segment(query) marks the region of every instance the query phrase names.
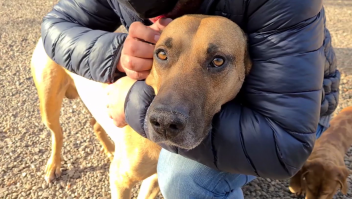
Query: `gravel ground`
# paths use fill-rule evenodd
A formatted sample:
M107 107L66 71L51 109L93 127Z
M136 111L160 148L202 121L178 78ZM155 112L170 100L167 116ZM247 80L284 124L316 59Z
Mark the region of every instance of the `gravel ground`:
M41 122L38 107L38 99L28 66L32 52L40 34L40 25L42 17L48 12L56 1L52 0L0 0L0 97L1 101L0 106L0 198L110 198L108 175L109 161L100 150L100 146L95 138L89 123L89 119L83 106L79 100L72 101L64 100L61 121L64 132L64 153L63 176L51 184L47 185L44 180L44 167L50 155L50 133ZM352 105L352 35L352 0L324 0L328 18L327 23L333 37L333 44L336 50L339 67L342 73L340 104L335 114L339 112L341 108ZM246 198L273 198L296 198L289 194L287 181L280 181L265 179L257 179L243 188ZM346 155L346 163L352 170L352 150ZM334 198L352 198L352 188L346 196L339 194ZM134 198L137 194L138 187L134 191ZM349 180L351 188L352 176Z

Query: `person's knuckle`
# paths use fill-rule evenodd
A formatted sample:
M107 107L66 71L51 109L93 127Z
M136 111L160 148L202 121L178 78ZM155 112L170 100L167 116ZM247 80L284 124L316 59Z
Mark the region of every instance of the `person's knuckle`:
M126 57L126 65L128 65L129 69L134 70L135 70L135 65L132 57L130 56L128 57Z
M129 50L129 54L132 55L136 55L137 52L140 47L140 45L136 42L133 43L135 44L131 44L131 45L128 50Z
M135 34L139 32L138 30L143 26L144 26L141 22L137 21L138 22L134 22L130 25L129 32L129 33L134 35Z
M138 77L138 73L135 71L129 71L127 74L130 78L135 79L139 78Z
M152 68L152 64L153 64L152 60L146 60L143 64L143 69L146 70L150 70Z
M137 38L145 40L149 42L150 42L154 43L154 39L155 33L152 28L151 28L148 26L146 26L140 22L134 22L133 26L133 28L131 24L130 29L129 35L130 34L133 38Z
M127 43L128 43L129 39L130 41L131 36L132 35L128 34L124 41L124 42L123 46L124 45Z
M126 55L125 54L121 54L120 59L120 60L122 67L125 67L126 63Z
M137 80L141 80L145 78L144 77L142 73L138 73L136 78Z
M140 42L136 40L132 40L134 41L130 41L126 46L126 54L133 55L131 56L137 55L137 54L139 50L139 49L143 49L143 44Z
M149 74L149 70L148 72L146 72L142 75L142 79L146 79Z
M133 65L133 62L131 57L129 56L124 56L122 61L123 67L128 69L132 69Z
M138 23L140 22L135 22L131 23L129 30L129 32L133 32L134 31L137 26L138 28Z
M133 45L133 40L131 39L127 39L124 44L123 47L124 54L125 53L127 53L128 54L130 50Z

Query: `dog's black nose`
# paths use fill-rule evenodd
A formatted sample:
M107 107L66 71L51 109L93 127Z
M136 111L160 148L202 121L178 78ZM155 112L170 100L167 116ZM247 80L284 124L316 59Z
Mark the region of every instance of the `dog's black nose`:
M187 117L180 113L171 111L157 110L153 110L149 118L149 121L151 124L156 133L169 137L172 137L183 131L185 129L187 121Z

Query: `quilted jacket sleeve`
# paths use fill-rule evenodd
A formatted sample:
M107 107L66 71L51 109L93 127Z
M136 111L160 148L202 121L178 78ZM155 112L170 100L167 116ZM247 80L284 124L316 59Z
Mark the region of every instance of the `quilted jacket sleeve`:
M115 13L106 0L60 0L54 7L52 11L47 14L42 21L41 32L43 42L46 52L50 58L60 65L72 72L92 80L100 82L109 83L115 81L114 77L117 73L116 65L119 58L120 51L123 43L126 37L125 33L112 33L121 25L119 17Z
M320 115L325 58L323 45L324 41L325 17L321 1L304 1L275 0L267 1L248 16L247 29L249 41L249 49L253 63L253 67L242 89L243 99L240 104L237 99L225 104L220 112L213 118L213 128L209 135L198 147L187 151L182 149L164 145L163 148L211 167L226 172L247 174L276 179L282 179L291 177L300 169L310 154L314 144L316 131ZM148 88L144 82L138 81L132 88L126 102L125 110L127 123L138 132L148 138L148 132L145 132L143 126L145 114L149 105L153 98L152 89Z

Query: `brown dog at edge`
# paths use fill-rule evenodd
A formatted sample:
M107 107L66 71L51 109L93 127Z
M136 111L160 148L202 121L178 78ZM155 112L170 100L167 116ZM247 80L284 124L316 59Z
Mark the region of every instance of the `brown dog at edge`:
M235 98L243 83L245 76L251 68L251 64L247 51L246 36L236 24L226 18L213 16L197 15L187 15L174 20L163 31L159 40L155 46L153 66L151 72L146 81L155 90L156 96L147 116L148 125L152 126L152 134L157 142L167 142L176 146L187 149L196 147L205 137L210 127L211 119L220 109L223 104ZM138 198L153 198L158 194L159 190L157 181L156 168L160 150L160 146L134 132L132 128L128 126L121 129L117 128L113 130L105 124L113 122L107 120L107 112L100 113L92 111L96 106L107 107L103 103L105 95L102 94L107 85L89 80L69 72L57 64L46 55L41 38L34 52L31 63L32 74L39 96L41 116L44 124L49 128L52 134L52 152L47 164L45 179L49 182L60 175L61 157L61 150L63 143L62 129L59 122L60 110L64 97L71 99L80 98L97 122L92 120L95 132L106 153L112 161L110 167L110 185L112 198L130 198L131 189L138 181L143 181L141 190ZM186 125L181 129L159 129L155 125L155 117L161 109L166 109L166 104L169 111L185 114L189 119ZM171 133L167 140L159 131ZM163 117L177 117L178 114L168 114ZM89 101L97 97L102 100ZM196 132L190 130L196 128Z
M289 187L290 191L298 196L306 195L305 199L332 199L336 192L340 189L342 193L346 195L348 190L347 178L350 173L344 162L344 157L348 150L352 144L352 107L346 107L331 121L331 126L326 130L316 142L312 153L300 171L295 176L291 178Z

